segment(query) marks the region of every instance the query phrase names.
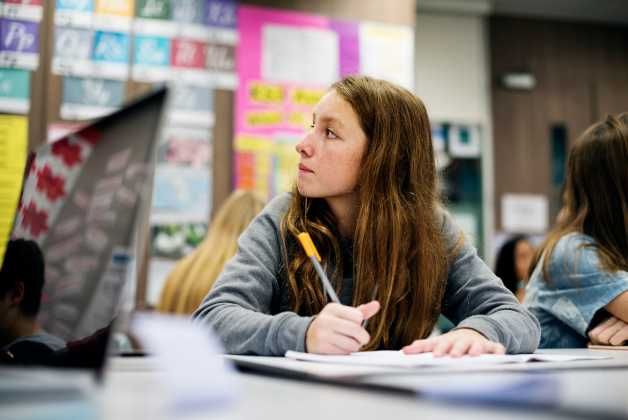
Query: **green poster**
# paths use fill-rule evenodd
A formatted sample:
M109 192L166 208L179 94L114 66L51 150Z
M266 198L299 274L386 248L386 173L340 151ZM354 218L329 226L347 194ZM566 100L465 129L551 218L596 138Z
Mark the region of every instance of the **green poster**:
M17 69L8 69L0 68L0 112L23 113L27 113L29 109L30 95L30 71Z
M137 12L136 14L138 18L167 20L171 18L171 0L137 0Z

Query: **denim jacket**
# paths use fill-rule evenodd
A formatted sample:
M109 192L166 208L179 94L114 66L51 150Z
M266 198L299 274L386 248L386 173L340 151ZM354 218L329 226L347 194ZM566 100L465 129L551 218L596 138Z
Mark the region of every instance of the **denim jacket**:
M604 314L604 307L622 293L628 291L628 271L607 272L601 267L594 239L586 235L578 233L572 233L560 238L551 255L548 270L549 278L545 278L542 269L543 263L547 255L543 255L532 275L526 290L525 306L536 316L541 325L541 348L566 348L585 347L588 341L587 333L599 321L596 317Z

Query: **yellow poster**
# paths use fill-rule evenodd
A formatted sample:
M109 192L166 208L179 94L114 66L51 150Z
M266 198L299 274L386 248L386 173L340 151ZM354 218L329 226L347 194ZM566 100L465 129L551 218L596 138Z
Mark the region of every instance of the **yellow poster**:
M27 118L23 116L0 115L0 262L3 261L7 242L11 232L21 190L27 153Z
M96 0L95 13L103 15L111 15L123 17L132 17L134 14L134 0Z

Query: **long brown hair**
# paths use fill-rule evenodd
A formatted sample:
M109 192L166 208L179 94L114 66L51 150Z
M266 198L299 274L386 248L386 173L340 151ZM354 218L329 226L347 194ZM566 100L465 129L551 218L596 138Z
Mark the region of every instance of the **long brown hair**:
M590 245L596 249L603 269L609 271L628 270L628 114L624 113L617 117L608 115L606 119L589 127L578 140L569 155L565 184L563 188L563 205L558 221L537 253L530 271L532 272L544 254L545 255L542 268L545 280L551 281L548 268L551 254L559 240L565 235L574 232L586 234L594 239L595 243Z
M420 99L408 91L385 81L362 76L344 78L330 87L353 107L367 139L367 144L361 167L357 189L358 195L357 220L353 239L353 306L369 302L375 290L382 307L369 323L371 340L366 348L397 348L429 335L439 314L447 270L447 260L438 214L437 178L430 126L426 109ZM309 315L318 313L327 303L320 281L305 254L299 249L295 237L300 232L307 231L321 252L323 261L335 269L331 276L338 290L342 283L342 258L340 236L335 218L324 199L304 198L295 188L291 204L282 221L282 235L286 248L286 268L292 309L297 313Z

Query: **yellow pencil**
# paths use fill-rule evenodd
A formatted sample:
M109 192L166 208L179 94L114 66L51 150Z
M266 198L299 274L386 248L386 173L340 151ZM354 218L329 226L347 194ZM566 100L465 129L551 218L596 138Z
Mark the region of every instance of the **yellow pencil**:
M313 263L314 267L320 278L324 288L334 303L341 303L325 272L320 264L321 258L310 236L306 231L298 235L298 238L306 254Z

